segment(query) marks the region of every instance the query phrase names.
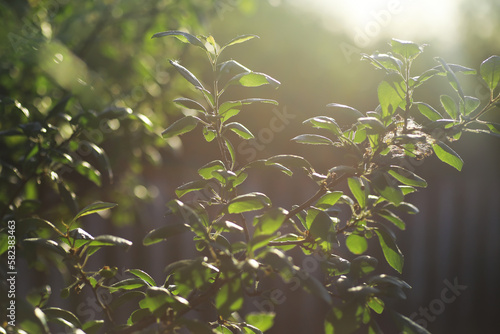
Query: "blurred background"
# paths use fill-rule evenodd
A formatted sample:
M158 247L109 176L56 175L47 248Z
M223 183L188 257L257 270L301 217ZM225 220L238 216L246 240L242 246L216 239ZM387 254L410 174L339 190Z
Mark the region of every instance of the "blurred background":
M174 39L150 39L155 32L180 29L196 34L213 35L220 45L240 34L255 34L261 37L231 48L225 56L236 60L252 70L269 74L283 84L278 90L262 87L232 93L271 98L280 102L278 107L245 108L237 118L257 135L258 143L237 145L237 153L243 161L285 153L304 155L318 171L325 171L338 162L332 151L317 149L313 155L308 148L289 141L295 136L309 131L301 122L307 118L330 113L325 104L334 102L350 105L362 111L374 110L378 103L376 87L384 74L361 60L360 53L388 52L390 38L405 39L428 45L414 64L415 74L438 64L433 58L439 56L447 61L478 69L481 62L492 54L500 54L500 2L493 0L462 1L342 0L150 0L140 1L122 0L84 1L52 0L0 1L0 95L19 100L26 108L43 113L69 93L74 96L69 106L100 110L113 106L127 107L148 117L154 123L152 131L126 123L114 122L106 125L90 140L97 140L108 154L115 175L100 187L75 177L71 181L82 207L98 199L120 204L107 215L88 217L83 226L92 234L114 234L134 241L134 246L124 255L121 250L109 249L95 264L96 268L106 264L146 270L160 283L163 279L163 268L171 261L189 257L194 251L191 240L181 238L148 247L142 247L142 239L148 231L164 223L165 203L175 197L174 188L196 178L196 170L217 155L216 147L203 141L200 131L179 138L161 139L159 134L183 113L171 100L181 96L196 97L196 93L168 63L168 59L177 59L203 80L210 74L209 64L199 50ZM464 139L453 146L466 162L461 173L431 157L414 170L428 181L429 187L411 196L421 213L407 218L407 230L397 236L405 258L404 278L413 288L399 310L427 327L432 333L496 333L500 274L500 138L466 134ZM270 333L322 333L324 311L321 304L297 291L278 308L276 323ZM272 172L251 176L247 188L268 193L275 204L287 208L302 202L314 193L314 185L299 173L292 179ZM44 204L37 214L49 220L62 220L72 217L56 194L48 190L37 195ZM24 275L18 282L19 291L26 291L49 282L65 285L59 272ZM436 106L448 87L444 79L434 78L414 98ZM98 315L83 296L70 300L57 301L53 303L74 303L77 315L87 320ZM477 76L461 77L467 94L487 100L488 95ZM453 301L443 303L443 290L460 284ZM269 132L274 117L282 120L278 131ZM498 113L489 115L493 121L500 122ZM22 263L29 274L36 272ZM10 124L0 124L1 131Z

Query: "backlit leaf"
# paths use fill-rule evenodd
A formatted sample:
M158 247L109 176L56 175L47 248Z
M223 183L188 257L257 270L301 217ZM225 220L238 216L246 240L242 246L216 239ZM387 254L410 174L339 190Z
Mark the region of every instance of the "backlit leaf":
M185 116L172 124L165 130L161 133L164 138L169 138L175 136L181 135L190 131L194 129L200 121L199 117L191 116Z
M250 193L238 196L231 200L227 206L228 213L239 213L258 210L265 208L271 205L271 201L265 194L257 192L252 192L254 193Z
M460 171L462 168L464 163L461 157L452 149L447 145L441 141L437 140L432 146L433 149L437 157L442 161L450 165Z
M500 57L495 55L483 61L480 67L480 73L483 79L486 83L489 89L493 92L499 84L500 80Z

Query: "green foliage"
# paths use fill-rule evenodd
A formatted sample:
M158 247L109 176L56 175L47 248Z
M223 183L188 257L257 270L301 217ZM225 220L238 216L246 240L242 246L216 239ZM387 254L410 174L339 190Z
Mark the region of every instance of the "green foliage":
M27 300L26 320L19 323L19 328L31 332L50 333L49 323L57 323L76 333L104 330L120 333L145 332L159 328L165 333L183 329L198 333L261 333L273 327L274 313L242 313L246 300L262 298L271 291L264 291L267 281L274 279L298 283L303 290L320 300L328 309L324 323L325 333L381 332L377 322L382 314L392 312L389 301L405 298L405 291L411 287L398 277L376 272L380 259L373 257L373 244L380 248L394 275L403 271L404 258L392 228L406 229L400 213L413 214L419 210L406 200L416 187L425 188L428 183L417 174L411 161L424 159L435 153L440 160L459 170L463 167L463 159L448 145L465 132L482 132L498 135L500 126L482 120L481 116L496 107L500 99L497 89L500 79L499 57L493 55L480 65L480 73L491 93L483 108L479 99L466 95L456 74L474 74L473 70L437 59L438 65L416 77L411 74L413 61L423 53L424 45L393 39L390 52L363 56L386 75L377 88L379 106L365 113L343 104L331 103L332 115L348 123L343 123L328 115L308 118L304 123L322 134L301 134L291 140L299 144L334 146L343 156L343 164L330 166L325 174L319 172L303 157L285 154L254 161L242 161L235 150L235 140L249 140L255 137L245 125L229 120L253 103L277 105L277 101L265 98L227 99L225 93L236 85L249 89L266 85L275 89L281 84L269 75L251 70L234 60L221 61L231 47L255 39L255 35L239 36L220 46L214 38L175 30L156 33L153 38L172 37L205 53L212 72L213 82L204 83L190 69L170 59L172 68L194 88L197 98L176 98L175 103L192 111L170 124L161 134L166 140L194 131L199 124L205 140L217 146L220 155L197 170L199 177L176 188L178 198L167 202L169 221L144 235L143 244L147 246L187 233L191 235L197 253L190 258L166 264L164 284L158 284L146 271L129 268L124 276L117 278L118 268L109 265L91 271L86 263L103 247L117 246L126 250L133 246L129 240L110 235L93 236L84 229L83 217L116 207L114 203L94 202L80 211L72 185L66 182L63 171L70 169L96 185L102 185L102 175L112 178L109 159L102 147L79 136L82 132L94 129L98 119L135 121L147 128L151 125L146 116L121 108L81 112L75 115L64 110L69 98L57 104L45 115L33 114L16 99L0 100L4 113L16 121L0 132L7 153L2 153L2 181L9 191L2 191L2 219L23 219L18 243L34 267L42 256L53 260L61 271L68 270L72 279L60 293L63 299L88 287L95 296L106 290L114 299L108 304L97 297L104 319L83 324L72 312L46 304L50 288ZM274 205L268 195L257 191L247 192L242 185L250 173L257 173L263 168L282 172L291 177L296 169L305 172L316 191L307 201L288 210ZM46 182L60 195L71 214L60 218L58 224L36 217L37 183ZM414 99L414 91L433 76L446 78L456 96L441 95L438 108ZM289 254L291 249L299 249L317 263L321 272L313 276L305 265ZM394 313L395 323L402 330L419 333L425 330L405 316ZM135 306L126 323L115 323L117 305L133 302ZM211 321L196 319L197 309L210 308ZM339 246L352 254L346 260L335 253ZM80 146L86 147L92 159L76 154ZM414 121L420 113L427 119L422 125Z

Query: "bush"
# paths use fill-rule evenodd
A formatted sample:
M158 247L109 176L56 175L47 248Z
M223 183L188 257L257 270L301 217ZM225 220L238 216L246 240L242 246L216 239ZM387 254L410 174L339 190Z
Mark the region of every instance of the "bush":
M390 307L395 301L404 298L409 285L393 274L386 274L374 244L379 244L385 262L399 274L403 269L404 257L397 245L394 229L405 230L403 215L417 213L418 209L407 200L410 194L428 185L415 169L431 154L460 171L464 162L449 145L465 132L500 134L500 125L486 121L483 116L499 105L500 57L492 56L481 64L479 72L491 94L487 102L465 94L456 75L475 75L475 70L436 59L437 65L417 76L411 73L413 61L424 51L424 45L393 39L390 52L362 56L386 75L377 88L379 104L374 111L361 112L347 105L332 102L330 115L313 117L303 122L315 131L292 138L295 143L328 146L342 154L342 165L333 165L326 171L316 170L304 157L286 154L245 162L235 149L235 142L255 138L251 131L233 118L249 104L278 105L277 101L266 98L251 98L229 101L224 98L232 86L255 87L266 85L277 88L281 83L267 74L253 71L236 61L221 58L228 48L255 38L251 35L238 36L221 47L213 38L176 31L156 33L155 38L170 36L197 47L206 54L213 73L212 85L205 85L188 69L175 60L169 62L199 93L199 100L181 97L174 101L190 113L171 124L162 134L165 138L183 135L201 126L204 139L218 147L220 155L198 169L199 177L176 188L177 198L167 203L168 218L164 225L146 234L142 243L150 245L190 232L197 251L196 256L165 265L166 279L160 285L147 273L138 269L127 269L129 277L117 279L118 268L112 265L93 270L87 268L88 259L105 246L129 248L131 241L112 235L92 236L83 229L79 219L84 216L113 208L116 203L96 202L78 211L75 197L61 176L71 170L100 185L100 170L110 170L103 149L79 136L84 131L92 131L99 118L126 118L149 126L149 121L124 109L106 110L98 114L88 112L69 119L63 113L64 100L44 117L29 114L20 103L2 99L3 117L12 127L0 133L6 150L2 155L2 218L1 251L10 262L16 252L44 271L51 260L62 274L68 269L73 279L60 293L64 297L90 288L103 312L103 319L83 323L69 310L49 305L50 286L17 302L18 317L4 325L9 332L50 333L52 324L58 324L75 333L159 333L173 333L184 329L194 333L261 333L272 327L275 314L258 307L277 298L274 282L279 279L294 289L300 288L319 299L328 309L324 323L325 333L382 332L377 322L383 314L391 314L396 328L406 333L427 333L425 329ZM317 190L307 201L286 209L273 205L270 198L262 192L243 192L243 185L249 174L268 170L294 177L294 173L305 173ZM37 189L44 181L57 190L72 211L77 212L70 221L53 223L34 215L31 206L36 205ZM456 96L441 95L439 108L413 99L414 91L432 77L445 77ZM115 323L116 306L133 301L139 304L125 324ZM72 132L65 136L55 129L52 117L70 123ZM77 151L85 146L94 158L85 160ZM103 290L109 292L114 299L107 303L99 297ZM352 254L348 259L339 256L337 251L345 248ZM2 269L2 276L8 277L15 266ZM294 257L301 251L308 261L299 262ZM9 286L2 285L2 294L9 294Z

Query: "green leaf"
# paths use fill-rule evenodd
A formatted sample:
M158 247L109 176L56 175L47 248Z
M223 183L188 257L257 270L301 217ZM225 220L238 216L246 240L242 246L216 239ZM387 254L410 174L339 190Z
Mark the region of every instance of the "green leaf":
M325 129L337 136L342 136L342 132L339 126L333 118L325 116L318 116L316 117L310 118L304 121L303 124L310 123L313 127Z
M312 165L304 158L300 156L294 155L289 155L286 154L282 155L277 155L267 159L265 163L267 165L274 164L278 164L284 166L289 169L296 168L302 168L308 171L313 171Z
M286 255L283 251L276 249L271 248L265 252L259 255L260 259L259 259L262 263L271 267L275 271L279 273L283 280L287 283L295 276L297 267L293 266L292 258Z
M491 133L493 133L499 135L500 135L500 124L494 123L486 123L487 127L490 129Z
M343 193L342 191L335 191L333 192L329 192L324 195L316 202L315 207L325 210L336 204L337 202L341 197Z
M227 209L228 213L243 213L243 212L259 210L267 207L271 205L271 201L265 194L257 192L253 192L247 194L241 195L236 197L229 202L226 209Z
M95 158L96 158L100 168L101 173L103 174L107 174L108 177L110 181L111 182L113 178L113 174L109 160L107 155L105 151L100 147L92 143L85 141L81 141L80 144L82 146L87 146L90 151Z
M164 240L178 235L186 232L190 230L189 225L182 223L173 223L175 224L170 224L151 231L145 236L143 240L143 244L147 246Z
M402 191L398 186L396 181L387 172L375 171L374 175L371 183L374 189L383 197L388 201L395 204L397 206L403 201L404 197Z
M483 61L480 67L480 73L483 79L486 83L493 96L493 91L496 89L500 82L500 57L495 55Z
M314 208L310 208L308 212L306 219L306 223L309 227L309 232L315 239L324 242L323 246L326 246L329 250L333 244L338 244L338 242L335 230L335 221L325 212L321 210Z
M369 193L369 192L366 187L361 178L357 177L352 177L348 178L348 184L349 188L359 204L361 208L365 208Z
M76 215L73 219L73 221L75 221L79 218L87 215L106 210L113 208L117 206L118 205L114 203L102 202L97 201L87 206L79 212Z
M289 213L287 210L280 208L272 208L264 213L263 215L257 216L254 218L254 222L255 228L254 236L263 235L270 235L279 230L284 221L285 216Z
M206 180L214 178L213 177L212 172L218 170L226 170L226 168L224 164L221 160L215 160L206 164L198 170L198 174L203 178Z
M208 51L205 46L203 42L198 38L192 34L180 31L170 30L172 31L168 31L156 33L151 37L154 38L158 38L168 36L174 36L181 41L185 43L189 43L196 46L201 48L206 51Z
M332 302L332 298L330 294L323 284L317 279L305 271L301 271L299 275L301 278L301 285L303 289L311 294L316 296L322 299L326 303L331 306Z
M233 169L236 163L236 153L233 146L230 141L226 138L224 138L224 141L229 152L231 159L231 165L230 169Z
M442 161L450 165L460 171L461 171L464 162L460 156L452 149L441 141L437 140L432 146L432 147L437 157Z
M403 66L403 62L399 59L389 54L377 54L379 53L371 55L363 54L362 57L363 60L366 59L370 61L376 68L385 70L388 72L394 71L395 72L401 72Z
M197 117L193 116L186 116L178 120L172 124L165 130L160 134L165 138L169 138L175 136L181 135L190 131L194 129L201 120Z
M350 234L346 239L346 245L349 250L354 254L358 255L362 254L366 251L368 247L367 240L362 236L355 234Z
M174 99L173 102L182 106L188 109L197 110L201 111L206 112L206 111L205 107L198 102L192 99L186 98L181 97L181 98Z
M258 328L263 332L265 332L273 327L274 323L274 319L276 315L274 312L254 312L247 314L245 318L246 322Z
M418 187L427 187L427 183L424 179L412 172L406 169L396 165L391 165L389 168L388 173L396 179L402 183L406 185Z
M85 161L80 161L76 163L75 162L74 168L78 173L94 183L98 186L101 186L101 173L87 162Z
M421 326L409 318L400 314L396 312L391 312L398 327L403 333L410 334L431 334L431 333Z
M238 84L245 87L257 87L262 85L271 84L276 89L281 83L267 74L256 72L247 72L245 73L241 73L235 76L229 80L224 89L231 85Z
M466 116L470 114L478 108L480 104L481 103L479 99L471 96L465 96L464 107L464 112L463 112Z
M205 90L203 86L199 80L198 80L194 74L193 74L187 69L175 61L169 60L170 64L175 67L176 70L189 82L198 89L203 90Z
M95 334L99 333L99 331L104 324L104 320L90 320L83 324L82 329L86 334Z
M332 140L326 137L320 135L312 134L304 134L295 137L290 140L292 140L302 144L321 145L332 145L334 144Z
M335 112L338 116L338 119L342 119L349 123L352 123L356 121L359 117L363 117L364 116L361 112L354 108L346 105L335 103L326 104L328 108L329 107L335 108ZM337 117L334 118L337 119Z
M385 120L391 117L395 114L396 110L405 99L406 94L405 90L405 85L403 80L399 74L394 73L388 75L385 80L384 80L379 84L377 92L382 112L382 118Z
M360 124L364 124L366 125L377 133L381 134L385 132L386 129L384 125L378 118L374 117L361 117L357 119Z
M457 119L458 117L458 111L455 102L450 96L446 95L441 95L440 100L443 107L448 114L453 119Z
M405 223L395 214L391 211L385 209L381 209L377 214L382 217L393 223L395 226L402 230L405 230Z
M394 237L389 234L385 229L380 228L375 231L378 237L380 245L382 249L385 258L389 265L393 268L400 273L402 273L403 266L404 262L404 257L395 242Z
M243 290L241 284L241 279L237 278L231 279L222 286L219 291L215 297L215 305L219 313L222 317L227 318L235 311L238 311L243 305L244 300L243 295Z
M432 121L436 121L443 118L441 114L428 104L421 102L416 102L413 104L416 104L421 114L428 118L428 119Z
M88 243L88 245L93 246L118 246L127 249L131 246L132 246L132 242L126 239L119 237L111 235L102 235L95 237L93 240Z
M149 286L147 282L140 278L128 278L121 281L115 283L111 285L111 291L124 290L131 290L139 288L146 286Z
M377 297L372 297L368 299L367 304L370 308L378 314L381 314L383 311L385 306L384 301Z
M232 122L224 125L224 130L228 129L232 131L242 138L248 140L254 138L254 135L244 126L240 123L236 122Z
M179 198L190 192L204 189L209 185L209 181L207 180L195 180L197 181L192 181L182 185L177 188L176 188L175 192L176 194Z
M393 53L400 55L405 59L411 60L416 58L419 54L423 52L423 45L419 45L413 42L409 41L402 40L396 39L392 39L391 44Z
M73 326L77 328L81 328L82 326L80 321L74 314L67 310L55 307L48 307L43 309L44 314L46 315L49 320L59 318L64 320L69 323Z
M247 35L241 35L234 38L223 46L221 50L221 51L227 47L237 44L245 42L254 38L259 38L259 36L250 34L245 34Z
M349 273L354 279L358 279L374 271L378 265L378 260L374 257L366 255L361 255L352 260Z
M463 91L459 82L454 72L448 64L442 58L438 57L435 59L440 62L443 68L444 69L448 80L453 89L457 92L459 96L462 101L465 99Z

